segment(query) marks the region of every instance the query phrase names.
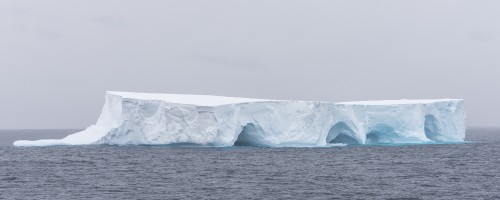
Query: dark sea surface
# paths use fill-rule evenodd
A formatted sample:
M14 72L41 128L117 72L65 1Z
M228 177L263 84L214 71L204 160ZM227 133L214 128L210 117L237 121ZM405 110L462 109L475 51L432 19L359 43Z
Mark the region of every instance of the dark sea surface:
M458 144L407 145L399 146L354 146L323 148L268 148L246 147L213 148L150 146L65 146L43 147L13 147L12 142L19 139L35 139L60 138L79 130L0 130L0 199L228 199L411 199L500 199L500 130L481 128L468 129L466 143Z

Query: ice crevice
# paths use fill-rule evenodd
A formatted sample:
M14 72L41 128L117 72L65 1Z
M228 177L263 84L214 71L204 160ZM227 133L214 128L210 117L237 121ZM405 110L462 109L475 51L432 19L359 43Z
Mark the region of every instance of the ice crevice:
M180 145L184 144L221 147L228 146L304 147L317 147L335 145L353 145L407 143L463 142L465 137L465 113L462 99L406 100L366 101L333 103L335 102L278 100L255 99L198 95L155 94L120 92L107 92L102 112L96 123L85 130L68 136L62 139L40 140L32 141L22 140L14 142L15 146L85 145L105 144L120 145Z

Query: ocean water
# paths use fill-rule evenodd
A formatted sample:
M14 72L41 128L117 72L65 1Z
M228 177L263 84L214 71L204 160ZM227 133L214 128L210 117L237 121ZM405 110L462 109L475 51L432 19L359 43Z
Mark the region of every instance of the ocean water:
M468 129L466 143L460 144L411 145L393 146L354 146L323 148L268 148L246 147L212 148L150 146L99 146L13 147L12 142L19 139L61 138L78 130L0 130L0 199L264 199L500 199L500 130L480 128Z

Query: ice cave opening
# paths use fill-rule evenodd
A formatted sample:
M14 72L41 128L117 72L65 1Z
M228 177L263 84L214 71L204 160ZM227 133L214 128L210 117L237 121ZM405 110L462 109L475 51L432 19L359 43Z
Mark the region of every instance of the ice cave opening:
M236 142L235 140L234 146L267 146L262 142L261 138L263 133L264 133L263 129L258 125L256 125L252 123L248 123L248 124L244 126L242 130L238 136Z
M366 144L382 144L393 143L394 141L398 136L399 135L395 132L393 127L383 124L378 124L378 125L371 129L366 136Z
M361 144L361 141L356 137L356 133L344 122L338 122L330 129L326 139L326 143L341 144L351 145L356 144Z
M441 141L440 137L441 133L441 130L438 121L436 117L432 115L426 115L425 117L424 126L425 134L428 139L434 141Z

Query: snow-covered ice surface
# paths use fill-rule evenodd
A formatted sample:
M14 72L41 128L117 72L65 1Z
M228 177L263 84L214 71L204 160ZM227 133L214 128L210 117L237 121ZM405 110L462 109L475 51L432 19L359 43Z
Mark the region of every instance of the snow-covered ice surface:
M462 142L465 137L465 113L462 100L458 99L368 101L335 103L329 102L307 101L270 100L198 95L155 94L119 92L107 92L104 107L96 124L83 131L68 136L59 140L15 141L14 146L84 145L95 144L133 145L155 145L186 144L204 146L231 146L236 145L282 147L298 146L303 147L317 147L372 144Z

